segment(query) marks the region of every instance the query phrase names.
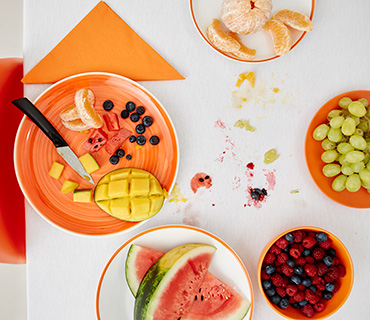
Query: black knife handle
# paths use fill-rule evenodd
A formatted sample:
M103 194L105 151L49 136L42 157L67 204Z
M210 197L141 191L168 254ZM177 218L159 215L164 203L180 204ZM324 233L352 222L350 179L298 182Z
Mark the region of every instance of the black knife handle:
M44 133L53 143L56 147L60 147L69 146L59 133L54 127L36 107L33 103L26 98L22 98L12 101L12 103L33 121Z

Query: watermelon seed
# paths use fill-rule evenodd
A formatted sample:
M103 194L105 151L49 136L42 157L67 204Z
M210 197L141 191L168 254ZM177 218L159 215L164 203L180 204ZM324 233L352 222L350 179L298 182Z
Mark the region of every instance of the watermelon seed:
M202 294L201 296L201 301L205 300L204 299L204 296Z
M197 300L197 296L196 294L194 300L196 301Z

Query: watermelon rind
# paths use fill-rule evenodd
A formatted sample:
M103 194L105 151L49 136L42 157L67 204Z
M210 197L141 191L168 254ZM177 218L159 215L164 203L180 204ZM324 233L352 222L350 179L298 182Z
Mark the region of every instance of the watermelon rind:
M197 244L188 244L177 247L169 251L160 258L148 271L141 282L136 296L134 312L134 320L143 320L152 319L165 292L165 290L174 278L177 272L191 259L204 254L209 254L212 256L217 249L213 246L199 243ZM204 275L206 275L207 270L205 270Z
M127 282L127 283L132 294L133 294L135 297L138 290L140 283L137 278L136 275L135 269L136 259L137 255L140 250L140 247L135 245L131 245L128 252L125 265L125 274Z

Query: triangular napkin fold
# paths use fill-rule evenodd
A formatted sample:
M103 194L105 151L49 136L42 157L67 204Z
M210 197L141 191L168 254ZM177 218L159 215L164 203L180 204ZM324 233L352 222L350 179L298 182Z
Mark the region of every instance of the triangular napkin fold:
M107 72L119 74L137 81L150 80L171 80L184 79L178 72L124 22L105 2L100 1L93 9L71 32L23 78L22 82L27 84L36 83L53 83L71 75L87 72Z

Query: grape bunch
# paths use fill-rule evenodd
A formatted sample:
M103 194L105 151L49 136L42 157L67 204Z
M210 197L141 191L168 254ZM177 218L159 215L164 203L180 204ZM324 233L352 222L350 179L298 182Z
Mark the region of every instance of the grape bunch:
M368 99L363 98L353 101L348 97L343 97L338 104L341 109L335 109L330 111L327 116L327 124L321 124L314 129L313 134L313 138L318 141L322 141L321 145L324 151L320 157L325 164L322 170L323 174L327 177L336 177L332 183L332 189L338 192L342 191L346 189L350 192L356 192L363 186L370 194L370 111Z

